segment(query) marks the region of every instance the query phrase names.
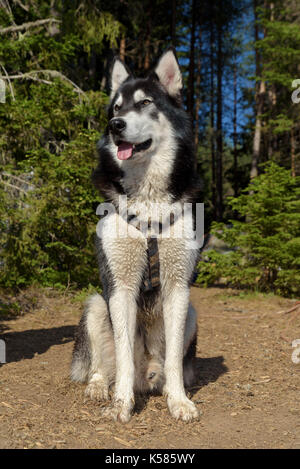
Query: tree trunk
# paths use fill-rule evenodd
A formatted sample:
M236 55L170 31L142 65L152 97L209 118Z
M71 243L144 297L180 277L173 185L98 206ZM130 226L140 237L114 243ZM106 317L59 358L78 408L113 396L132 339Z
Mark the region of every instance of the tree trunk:
M146 30L145 52L144 66L144 70L148 70L150 67L150 50L151 42L152 22L152 4L150 1L149 6L147 10L147 18L148 18Z
M291 145L291 173L294 178L296 176L295 165L295 160L296 146L294 129L292 126L290 135Z
M234 99L233 132L233 146L234 168L234 196L237 197L238 193L238 186L237 165L237 65L235 60L234 67Z
M262 116L264 104L265 88L265 82L261 81L259 86L259 90L257 94L256 100L257 104L256 119L253 146L252 162L251 166L250 177L252 179L258 175L258 165L260 153L261 144L262 122Z
M192 21L190 41L190 46L189 67L188 83L187 98L187 109L194 121L194 84L195 50L195 34L196 12L196 0L192 0L192 7L191 5L192 11L191 10L192 17Z
M48 31L50 36L54 36L60 33L60 23L52 22L49 24ZM50 17L53 18L59 18L59 13L56 8L55 4L55 0L51 0L50 7Z
M119 51L120 59L123 61L125 61L126 42L126 40L125 36L123 36L120 41L120 47Z
M100 89L101 91L105 91L107 83L107 67L108 61L106 57L103 62L103 68L101 81L100 85Z
M273 83L269 86L268 93L268 97L269 115L271 118L274 114L274 109L277 103L276 88L274 83ZM273 128L269 127L268 136L268 159L272 159L274 146L274 138L273 134L272 129ZM274 21L274 4L272 1L270 4L270 21Z
M174 47L176 47L176 0L172 0L172 4L171 21L171 42Z
M213 218L216 219L216 172L215 149L215 127L214 104L214 42L214 26L213 22L214 4L214 0L212 0L211 5L211 10L210 33L210 121L211 133L210 137L211 153L211 161L212 183L212 196L213 214Z
M199 142L199 114L201 102L200 91L201 93L200 85L201 87L201 64L202 42L202 35L201 28L200 26L199 33L199 43L197 53L197 66L196 87L196 91L195 112L195 136L194 134L195 140L195 145L196 149L197 149Z
M150 37L148 34L147 37L145 44L145 57L144 66L144 70L148 70L150 66Z
M218 221L221 221L223 217L223 129L222 125L223 111L223 97L222 90L223 68L223 56L222 25L219 18L217 29L217 137L216 168L216 194L217 198L216 202L216 217ZM219 7L222 11L222 0L219 0Z
M262 80L256 83L255 104L256 102L256 118L254 135L253 142L253 148L251 165L250 176L251 179L258 175L258 166L260 154L261 144L262 120L262 115L264 104L265 88L265 84ZM256 45L259 38L259 34L257 20L257 1L253 0L253 4L255 23L255 43ZM256 76L260 76L261 68L259 51L255 48Z

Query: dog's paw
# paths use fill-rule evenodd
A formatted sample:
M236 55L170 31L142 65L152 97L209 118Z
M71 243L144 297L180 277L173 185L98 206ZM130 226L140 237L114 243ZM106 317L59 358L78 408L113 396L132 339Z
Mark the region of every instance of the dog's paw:
M102 416L105 418L111 419L115 421L118 421L122 423L127 423L130 421L132 414L133 403L131 402L128 403L123 401L117 400L119 401L115 401L110 405L102 410Z
M168 397L167 402L169 410L172 416L177 420L182 420L185 422L189 422L195 420L199 418L199 412L196 407L194 403L187 398L179 401L172 398Z
M109 398L109 388L108 383L101 379L96 379L98 380L91 381L87 386L85 391L85 395L93 400L108 400Z

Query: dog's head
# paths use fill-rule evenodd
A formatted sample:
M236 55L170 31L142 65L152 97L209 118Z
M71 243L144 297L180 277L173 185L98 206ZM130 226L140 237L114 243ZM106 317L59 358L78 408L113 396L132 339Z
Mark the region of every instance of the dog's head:
M172 131L168 115L174 114L174 108L178 110L181 106L182 77L174 49L168 49L161 57L156 67L146 78L136 80L124 63L118 57L114 61L111 76L111 100L109 110L109 119L108 128L109 136L113 150L119 161L128 160L132 158L136 159L144 156L151 157L164 142L167 147L166 140ZM169 132L165 131L168 126Z

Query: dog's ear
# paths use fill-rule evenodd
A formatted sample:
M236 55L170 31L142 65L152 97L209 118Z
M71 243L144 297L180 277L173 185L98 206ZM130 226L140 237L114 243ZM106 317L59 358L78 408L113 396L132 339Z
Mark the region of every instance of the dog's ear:
M131 74L129 70L119 57L115 57L112 67L111 74L111 93L110 95L111 99L112 99L120 85L128 78Z
M175 97L179 97L183 85L182 82L182 77L179 66L175 51L172 47L163 54L158 63L155 69L155 72L158 77L160 82L168 92L170 96Z

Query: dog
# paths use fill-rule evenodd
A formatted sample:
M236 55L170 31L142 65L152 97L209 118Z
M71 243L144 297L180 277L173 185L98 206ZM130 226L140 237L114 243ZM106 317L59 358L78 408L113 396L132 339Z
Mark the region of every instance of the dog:
M104 415L126 423L132 416L135 393L162 392L166 395L168 408L173 418L188 421L198 418L199 413L195 405L186 395L185 389L195 381L195 358L197 334L196 312L189 300L190 284L200 251L198 247L190 247L184 237L172 236L176 230L182 228L183 218L179 212L185 204L196 204L200 188L195 169L195 159L191 121L183 107L182 98L183 81L175 50L170 48L162 55L153 71L145 78L135 78L119 57L115 58L111 73L111 90L107 130L98 144L99 164L93 175L94 184L114 210L102 217L96 243L103 294L89 297L76 334L71 367L71 377L74 381L87 382L86 395L95 400L108 400L110 388L114 385L114 395L111 404L103 411ZM161 216L169 220L170 235L163 237ZM128 208L127 217L122 213L119 200L126 197ZM156 218L152 210L155 203L165 208ZM149 235L149 217L156 226L155 236ZM116 226L125 230L127 236L116 236ZM187 238L193 230L189 226Z

